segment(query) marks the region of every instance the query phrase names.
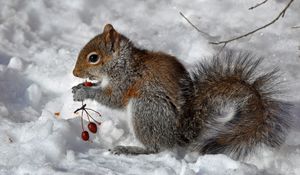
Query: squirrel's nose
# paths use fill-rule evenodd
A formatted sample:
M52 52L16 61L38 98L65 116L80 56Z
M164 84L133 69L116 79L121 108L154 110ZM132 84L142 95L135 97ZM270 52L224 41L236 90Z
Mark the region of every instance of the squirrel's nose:
M76 69L73 70L73 75L77 77L80 77L80 70Z

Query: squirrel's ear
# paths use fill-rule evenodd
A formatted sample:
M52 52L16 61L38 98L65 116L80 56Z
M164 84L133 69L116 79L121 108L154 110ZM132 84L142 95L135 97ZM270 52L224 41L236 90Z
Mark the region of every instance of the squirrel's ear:
M115 30L111 24L106 24L103 31L104 38L106 47L109 47L109 50L113 52L117 50L119 46L120 40L120 34Z
M107 24L104 26L103 33L111 32L109 31L114 30L113 26L111 24Z

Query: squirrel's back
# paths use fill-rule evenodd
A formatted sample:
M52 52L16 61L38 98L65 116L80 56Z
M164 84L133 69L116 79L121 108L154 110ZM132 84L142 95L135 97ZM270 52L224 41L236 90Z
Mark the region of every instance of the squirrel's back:
M199 64L193 75L195 90L195 95L192 106L195 120L197 120L200 133L196 140L193 142L192 147L202 153L209 153L213 154L222 153L226 154L233 158L238 159L243 158L253 151L255 147L265 144L266 146L276 147L283 143L286 134L289 127L290 117L288 112L289 108L289 104L276 99L276 95L279 93L277 85L278 81L277 70L258 75L257 67L262 63L262 58L257 58L248 53L235 52L229 51L223 54L213 57L210 62Z

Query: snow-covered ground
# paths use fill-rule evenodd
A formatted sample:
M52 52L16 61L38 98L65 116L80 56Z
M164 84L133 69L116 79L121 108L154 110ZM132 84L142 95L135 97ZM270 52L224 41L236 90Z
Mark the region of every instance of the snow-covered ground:
M295 0L283 18L271 26L251 36L229 44L227 47L249 50L266 57L265 67L279 66L283 73L283 79L286 83L287 95L284 99L296 105L293 111L295 122L286 142L280 150L274 151L262 148L253 156L242 162L235 161L223 155L208 155L184 154L174 151L167 151L152 155L128 156L111 154L106 150L118 144L131 145L139 144L127 126L126 111L114 111L91 101L87 101L88 106L101 112L103 117L99 118L102 122L99 132L91 138L92 142L83 142L80 137L81 133L80 119L72 112L82 104L72 101L71 87L82 81L73 77L72 71L78 53L85 43L95 35L101 32L105 23L112 23L116 29L134 41L138 46L153 50L160 50L177 56L189 69L204 57L217 53L220 48L207 43L211 40L226 39L246 32L262 25L274 18L288 1L273 0L254 10L247 10L261 0L222 0L171 1L151 0L147 1L113 0L34 0L30 1L18 0L0 0L0 174L148 174L166 175L173 174L189 175L220 174L300 174L300 119L296 119L300 113L300 29L291 27L300 25L300 1ZM210 38L199 33L179 15L180 10L202 30L210 34ZM60 116L55 116L54 112L60 112Z

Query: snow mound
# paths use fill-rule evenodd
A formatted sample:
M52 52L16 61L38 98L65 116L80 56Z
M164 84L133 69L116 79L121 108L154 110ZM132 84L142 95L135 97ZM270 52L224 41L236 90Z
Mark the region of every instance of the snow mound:
M300 31L290 27L299 25L300 13L300 1L294 1L284 18L267 28L255 34L232 43L228 47L253 51L267 58L265 67L279 66L283 73L283 79L287 84L288 96L284 99L295 104L293 114L295 118L294 125L286 142L280 150L272 150L261 147L254 156L242 161L235 161L224 155L199 155L195 153L183 153L179 150L171 150L152 155L127 156L110 154L109 149L117 145L139 145L130 128L126 111L115 111L89 100L85 102L89 107L101 112L102 117L95 115L102 123L97 134L91 134L91 142L82 141L80 119L73 111L82 105L72 101L71 87L82 81L72 76L72 70L79 52L86 42L101 31L105 23L112 23L116 29L130 38L138 46L152 50L159 50L177 56L189 70L202 58L218 52L221 47L208 44L209 41L229 38L246 32L264 24L277 15L287 2L281 1L269 1L261 7L251 11L247 9L259 1L229 0L225 1L211 0L199 0L188 2L178 0L172 1L132 1L128 0L118 1L78 0L52 1L42 0L30 1L14 0L8 1L0 0L0 164L0 174L147 174L167 175L176 174L184 175L255 174L300 174L300 121L298 117L300 113L300 78L299 45ZM195 25L210 35L202 35L192 27L178 14L181 10ZM84 125L86 128L87 122L85 117Z

